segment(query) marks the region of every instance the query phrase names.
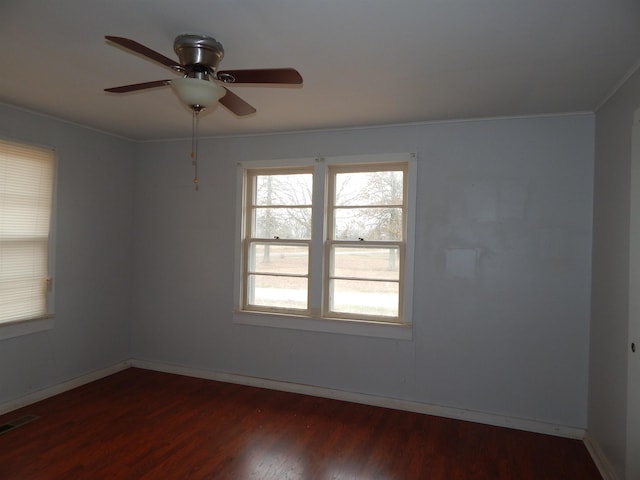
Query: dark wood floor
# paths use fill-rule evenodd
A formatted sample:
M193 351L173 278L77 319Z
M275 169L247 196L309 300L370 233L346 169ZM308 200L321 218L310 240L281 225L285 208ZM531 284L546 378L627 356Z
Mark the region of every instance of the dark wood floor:
M75 480L132 479L207 479L306 480L310 479L447 480L462 479L485 480L592 480L601 479L583 444L579 441L345 402L129 368L119 373L0 417L0 426L24 415L38 415L38 420L0 434L0 478L4 480L55 479Z

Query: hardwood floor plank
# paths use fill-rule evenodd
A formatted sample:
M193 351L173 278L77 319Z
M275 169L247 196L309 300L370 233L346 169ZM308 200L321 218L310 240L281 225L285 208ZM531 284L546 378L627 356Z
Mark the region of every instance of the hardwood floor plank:
M330 479L429 480L471 479L476 480L602 480L581 441L377 407L143 370L133 368L1 416L1 424L29 413L41 418L0 435L0 477L4 480L94 479L135 480L175 479L256 480L326 480Z

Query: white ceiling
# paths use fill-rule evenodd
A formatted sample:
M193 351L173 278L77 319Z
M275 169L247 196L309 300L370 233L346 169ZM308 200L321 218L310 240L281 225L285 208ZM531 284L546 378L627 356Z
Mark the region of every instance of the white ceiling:
M240 119L221 106L202 115L199 129L203 135L217 135L299 130L466 118L592 111L640 60L640 0L59 0L0 0L0 101L30 109L137 140L189 137L191 125L190 111L181 105L169 87L121 95L104 93L103 88L175 77L171 70L105 42L104 35L128 37L174 59L173 40L180 33L205 33L213 36L225 46L221 69L281 67L295 67L304 77L304 86L287 88L232 86L232 90L254 106L258 113Z

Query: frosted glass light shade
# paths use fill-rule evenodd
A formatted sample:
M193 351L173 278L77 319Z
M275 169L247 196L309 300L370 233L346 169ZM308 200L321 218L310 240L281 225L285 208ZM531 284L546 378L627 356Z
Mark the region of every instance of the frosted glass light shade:
M226 92L225 88L213 82L201 79L184 77L172 80L171 85L174 91L181 101L191 108L197 107L203 109L215 106L219 99L223 97Z

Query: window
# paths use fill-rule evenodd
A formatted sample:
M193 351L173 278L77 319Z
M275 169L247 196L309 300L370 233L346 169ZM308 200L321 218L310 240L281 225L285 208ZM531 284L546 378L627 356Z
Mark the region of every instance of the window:
M0 140L0 325L8 325L19 321L41 319L50 316L51 310L48 299L51 288L49 249L55 160L53 150Z
M385 325L389 327L406 327L411 325L412 254L415 166L415 154L396 154L246 163L239 166L239 175L242 194L239 225L240 236L236 319L243 323L334 331L337 323L350 323L349 333L355 333L353 324L358 323L369 332L372 325ZM313 320L312 327L305 319Z
M327 316L342 318L359 318L381 321L402 322L400 289L404 255L406 214L405 187L407 164L360 166L329 167L327 213L328 217L325 260L326 264L324 307Z
M245 308L256 310L309 314L309 265L311 245L311 233L313 169L287 169L247 170L247 211L245 216L247 237L245 244L245 256L246 262L244 279L245 289Z

